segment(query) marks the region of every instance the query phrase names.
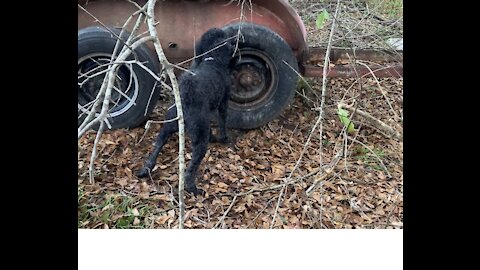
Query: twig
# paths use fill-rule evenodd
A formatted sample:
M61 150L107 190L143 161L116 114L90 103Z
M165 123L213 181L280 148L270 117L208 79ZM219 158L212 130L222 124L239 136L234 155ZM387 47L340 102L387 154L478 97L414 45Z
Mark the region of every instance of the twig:
M143 8L138 10L128 17L127 21L122 27L122 29L120 33L120 37L126 31L126 27L130 19L138 13L139 13L139 15L125 44L130 44L135 40L135 36L140 27L143 23L144 19L144 15L143 10L145 9L145 5ZM135 60L139 60L135 52L128 46L123 46L121 51L120 54L124 52L125 50L130 49L135 58ZM112 62L114 58L116 50L120 44L119 41L124 41L120 39L118 39L115 46L114 51L112 55Z
M391 110L398 120L400 118L396 112L393 108L393 107L385 92L384 92L378 79L370 67L361 61L357 61L357 63L367 68L372 76L376 82L379 89L381 93L387 102Z
M131 0L126 0L129 2L134 5L138 9L143 11L144 10L144 6L143 8L136 3L135 1Z
M274 213L270 227L270 229L273 229L275 223L275 219L278 212L279 206L281 202L281 199L285 189L286 189L286 184L283 184L283 185L278 198Z
M283 184L272 185L264 188L257 189L253 188L246 192L234 194L230 193L225 194L227 195L239 196L243 196L256 192L260 192L272 190L280 188L284 186L284 184L289 185L309 177L319 172L321 169L319 168L309 173L304 176L300 176Z
M320 122L320 140L322 140L323 134L323 120L325 101L326 94L327 90L326 85L327 87L327 77L328 73L327 71L329 66L330 60L330 55L331 47L335 25L338 15L340 4L340 0L337 1L334 18L331 28L329 38L325 55L323 71L322 83L322 87L320 107L319 116L316 123ZM321 142L319 146L320 153L322 152L323 145ZM320 163L320 167L322 167L322 155L320 154Z
M322 182L333 173L333 169L330 168L325 170L325 174L324 174L313 183L306 191L306 195L309 196L317 185L321 182Z
M324 193L324 190L323 185L324 181L321 181L320 184L320 201L319 218L320 227L321 229L323 225L323 221L322 216L323 215L322 211L324 207L323 203L324 201L323 197Z
M154 85L153 86L151 92L150 90L150 95L146 105L145 108L144 114L145 118L147 116L150 105L151 100L155 91L156 86L157 88L158 81L155 81Z
M205 55L221 47L226 45L228 43L226 42L223 43L201 54L194 57L188 59L176 64L176 66L180 66L181 65L189 62L194 60L195 59ZM226 41L233 38L228 38L224 40Z
M348 140L347 127L351 124L347 124L342 128L342 132L344 139L343 150L344 164L347 175L349 174L347 163L348 147ZM351 114L349 118L348 123L352 123L353 114ZM358 134L357 132L356 136Z
M96 158L97 152L97 146L100 140L105 124L106 123L102 121L101 123L95 139L92 151L91 160L90 158L89 174L89 178L90 184L94 184L94 162Z
M121 40L125 46L129 47L132 52L134 50L124 41L120 38L120 36L115 33L107 26L103 23L96 17L84 8L79 4L78 3L78 7L81 9L90 16L97 22L101 25L109 32L117 38L117 40ZM133 14L127 19L126 23L128 23L131 18L134 14Z
M333 20L327 45L327 48L324 61L322 83L321 101L320 105L319 114L318 118L315 124L316 125L320 124L319 137L321 141L323 137L323 121L325 101L327 90L328 67L329 67L330 60L329 58L332 45L332 41L335 28L335 24L338 19L339 7L340 2L341 1L337 0L334 18ZM342 151L340 151L332 160L329 166L329 169L325 169L326 174L321 177L305 192L309 195L319 182L321 187L320 193L321 195L321 205L319 213L320 228L323 224L322 220L323 200L323 180L329 175L333 172L333 168L337 165L335 164L338 163L339 157ZM323 143L322 142L319 144L320 158L320 167L323 167L322 156ZM344 130L345 133L345 127Z
M121 189L121 192L124 193L134 196L138 196L148 194L148 196L150 196L158 194L163 194L159 192L158 191L148 192L141 192L137 193L129 191L125 189ZM146 199L150 199L152 198L148 198Z
M133 102L134 105L136 105L135 101L133 100L129 97L123 92L118 88L115 86L113 86L113 90L115 90L119 94L130 102ZM128 92L130 90L132 78L130 78L129 81L130 82L128 86L125 91L126 92ZM88 78L78 85L80 86L80 87L91 78ZM79 104L78 104L81 108L82 110L86 110L84 107ZM130 65L130 71L132 71L132 67ZM117 76L119 75L115 74L116 77L119 77ZM113 102L116 102L112 100L110 100ZM133 72L129 73L132 74L133 74ZM107 70L107 71L108 72L110 69ZM117 105L119 104L114 104Z
M183 71L191 74L192 75L196 75L195 73L188 69L181 66L177 64L170 63L172 66L173 67Z
M242 35L241 31L245 16L244 13L244 6L246 2L247 1L243 0L241 1L240 16L239 22L240 20L239 26L236 37L236 42L234 50L232 56L233 57L236 53L239 47L240 35L243 39L243 33ZM253 8L254 7L250 6L251 12L253 12ZM250 4L251 6L251 1ZM240 4L240 1L239 2Z
M166 83L162 80L161 82L162 86L173 92L173 88L171 87Z
M170 188L170 194L171 202L175 203L178 207L179 203L175 198L175 197L173 193L173 188L167 180L164 180Z
M340 177L339 177L341 180L349 182L354 182L361 185L372 186L376 185L376 183L371 183L361 180L352 178Z
M272 197L269 201L268 200L265 206L255 217L245 228L247 228L252 224L255 222L255 221L264 211L270 204L272 200L276 198L276 196Z
M389 213L386 219L386 223L384 228L386 229L387 228L389 224L389 220L392 215L398 204L398 201L396 201L392 209Z
M312 91L312 93L313 93L318 97L317 93L315 92L311 86L300 73L293 68L289 63L284 60L282 60L283 63L287 65L290 69L296 73L299 78L300 76L300 79L310 88L308 89ZM304 94L303 96L306 98L306 97Z
M135 144L138 144L143 141L144 138L146 134L150 128L152 123L156 124L157 123L164 123L173 122L178 120L178 117L175 117L175 118L167 120L156 121L152 120L148 120L145 125L145 130L142 136L138 142Z
M229 212L233 206L236 201L236 200L238 196L236 195L235 195L231 203L227 209L224 213L221 218L216 224L213 228L214 229L216 228L222 223L226 216Z
M193 219L199 222L204 225L207 225L208 223L195 216L192 216L192 220Z

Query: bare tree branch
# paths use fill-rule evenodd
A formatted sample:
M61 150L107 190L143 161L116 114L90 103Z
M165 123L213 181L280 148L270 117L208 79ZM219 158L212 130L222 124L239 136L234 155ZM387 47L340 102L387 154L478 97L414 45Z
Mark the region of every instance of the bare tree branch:
M147 11L148 17L147 21L150 34L153 39L155 48L160 62L165 69L169 77L172 84L178 120L179 134L179 206L180 210L179 219L179 228L183 230L184 224L185 209L184 200L184 189L185 155L185 141L184 120L180 94L177 80L173 70L173 66L168 61L164 53L155 27L154 10L156 0L149 0Z
M90 184L94 184L94 162L96 158L97 152L97 146L101 137L105 124L105 123L106 122L102 121L98 130L97 133L93 147L92 151L91 160L90 158L89 174Z
M327 69L329 66L330 60L329 58L335 26L336 21L337 21L340 4L340 0L337 0L335 14L333 19L329 37L325 58L323 70L321 98L319 116L317 122L314 124L317 125L320 121L320 129L319 134L320 142L319 147L322 154L323 142L322 144L323 132L323 118L324 112L325 100L327 89L326 90L327 78ZM322 217L323 203L320 209L320 226L322 226ZM321 168L323 164L322 155L320 154L319 162ZM323 190L321 193L322 197L321 196L321 201L323 201ZM323 189L323 186L320 187Z

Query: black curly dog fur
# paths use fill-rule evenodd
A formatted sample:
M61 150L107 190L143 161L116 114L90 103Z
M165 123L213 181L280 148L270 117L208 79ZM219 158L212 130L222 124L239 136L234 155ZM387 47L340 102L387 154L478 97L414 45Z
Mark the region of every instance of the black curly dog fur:
M228 142L225 124L231 85L230 70L230 63L234 48L233 44L227 40L226 44L194 60L190 70L194 75L186 71L179 80L179 85L185 123L186 133L191 139L193 151L192 157L185 174L186 190L194 194L200 193L195 184L196 172L207 150L208 142ZM146 177L155 165L157 157L169 137L178 131L177 121L164 123L157 137L154 149L137 175L141 177ZM196 47L196 54L200 55L225 42L227 37L224 31L220 29L214 28L205 33ZM214 137L211 131L210 120L218 111L219 138ZM176 106L172 106L168 111L166 116L167 120L177 118Z

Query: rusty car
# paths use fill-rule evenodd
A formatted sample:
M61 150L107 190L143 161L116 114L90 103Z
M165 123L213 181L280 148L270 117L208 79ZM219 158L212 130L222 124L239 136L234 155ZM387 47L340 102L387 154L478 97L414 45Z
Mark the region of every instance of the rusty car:
M227 126L231 128L250 129L259 127L276 118L291 102L296 90L298 75L309 76L321 76L321 69L318 64L325 56L325 50L321 48L308 48L307 43L307 32L301 18L292 6L285 0L261 0L239 1L217 0L163 0L156 3L155 10L156 28L167 59L173 64L183 62L194 57L195 41L199 39L204 32L213 27L221 28L233 35L241 32L237 54L232 58L233 64L232 74L233 82L227 120ZM115 29L121 28L129 16L148 1L144 0L127 1L123 0L79 0L78 19L78 73L84 74L110 61L116 38L104 26ZM118 80L109 113L109 120L112 128L133 128L145 122L154 108L163 89L149 73L137 66L130 67L126 64L118 70ZM92 104L103 81L102 75L78 84L79 124L82 120L87 107ZM136 49L139 60L157 74L160 70L160 66L152 44L146 43ZM348 76L351 72L348 66L331 71L332 76ZM331 51L330 61L343 56L342 52ZM379 75L391 73L391 70L381 69ZM144 24L139 32L144 32L148 29Z

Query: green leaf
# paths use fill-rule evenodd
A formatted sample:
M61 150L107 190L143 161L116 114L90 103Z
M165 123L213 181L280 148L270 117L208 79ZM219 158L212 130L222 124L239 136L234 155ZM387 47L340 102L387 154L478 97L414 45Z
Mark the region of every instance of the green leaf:
M330 16L328 12L325 10L324 10L319 14L318 15L316 21L316 25L317 29L322 29L325 24L326 20L328 20Z
M337 112L339 116L341 122L346 126L347 126L347 132L350 133L355 131L354 125L352 121L350 121L348 113L348 111L340 108L338 108L338 112Z

